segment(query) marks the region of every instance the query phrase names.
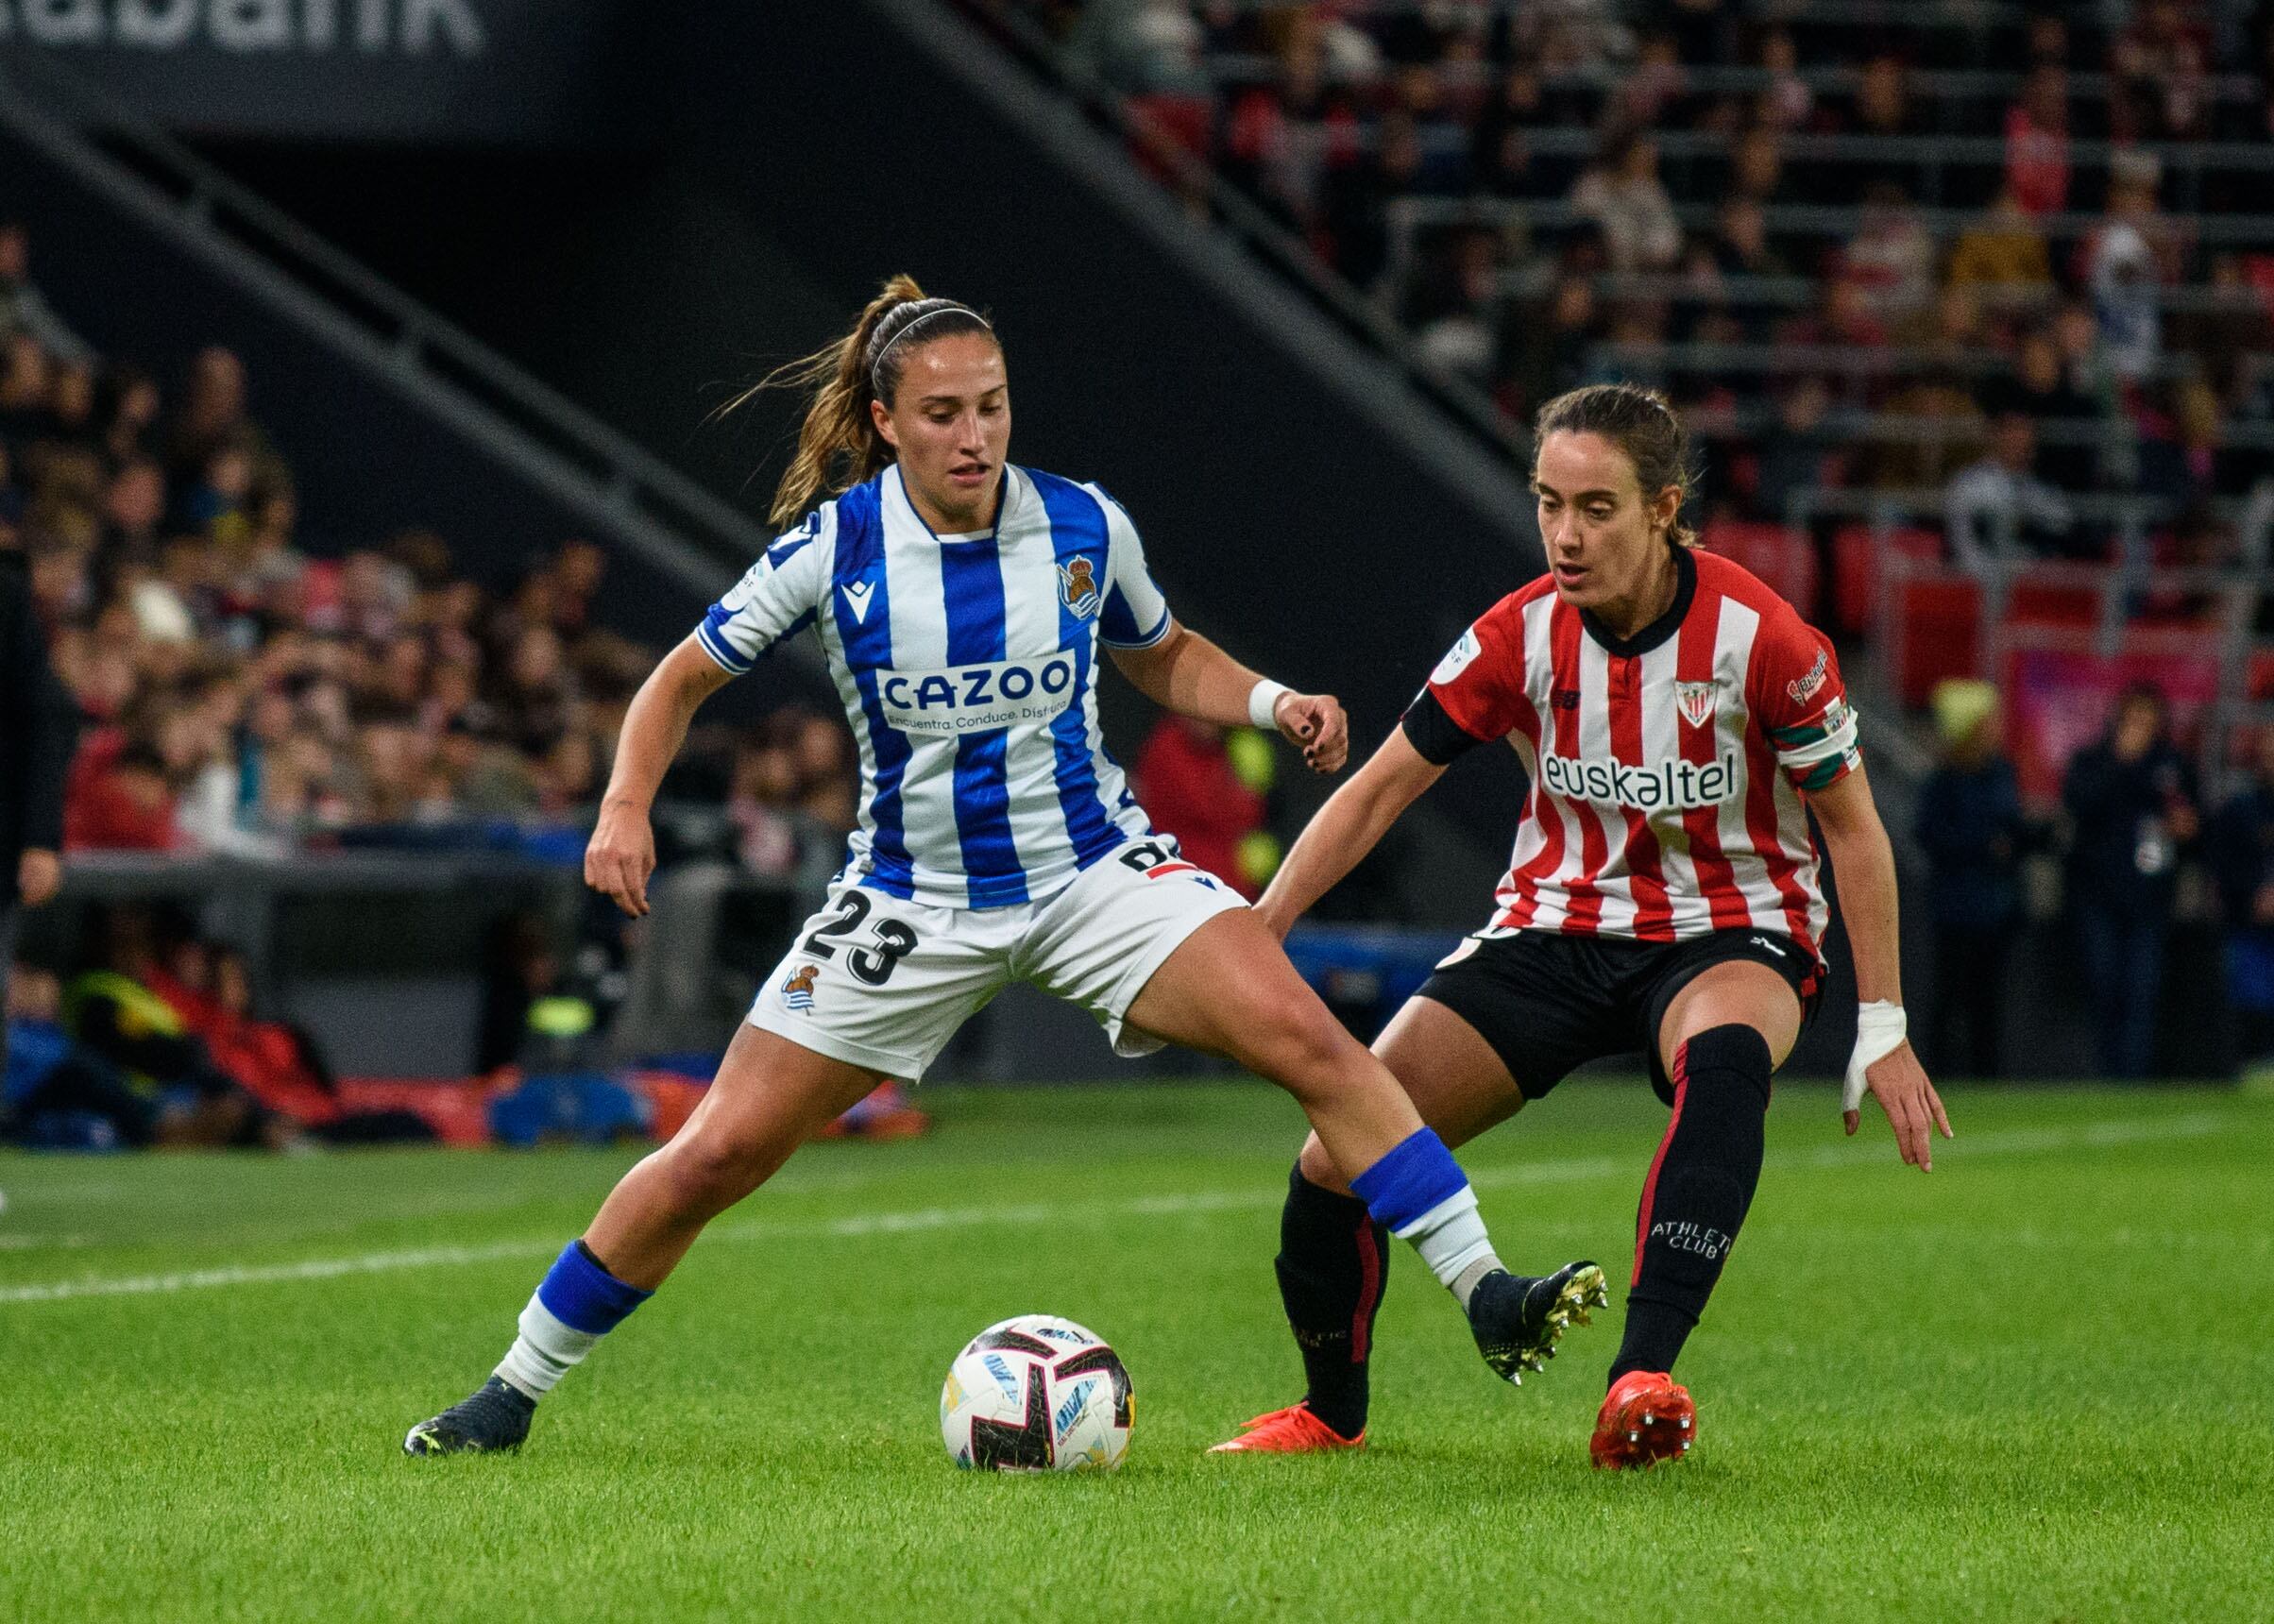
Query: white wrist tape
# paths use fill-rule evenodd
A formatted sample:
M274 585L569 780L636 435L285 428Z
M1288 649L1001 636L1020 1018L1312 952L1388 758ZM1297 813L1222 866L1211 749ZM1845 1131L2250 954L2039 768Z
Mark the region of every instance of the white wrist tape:
M1901 1045L1907 1039L1907 1019L1902 1006L1882 1000L1858 1005L1857 1040L1845 1074L1842 1095L1842 1112L1857 1110L1867 1089L1867 1068Z
M1248 698L1248 715L1250 722L1258 729L1277 731L1276 704L1280 697L1293 691L1286 685L1268 679L1261 679L1251 689Z

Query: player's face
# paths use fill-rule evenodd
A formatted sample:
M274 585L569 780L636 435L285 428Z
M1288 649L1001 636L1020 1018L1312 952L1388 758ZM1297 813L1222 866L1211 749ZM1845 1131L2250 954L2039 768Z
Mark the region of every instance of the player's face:
M991 337L982 333L957 333L924 344L907 358L891 407L872 403L878 431L897 453L903 476L920 511L935 529L954 532L984 528L990 521L1007 453L1011 418L1003 353Z
M1664 536L1679 507L1679 491L1672 486L1647 502L1639 488L1632 460L1610 440L1591 432L1558 431L1547 435L1538 451L1534 475L1539 530L1558 595L1572 605L1608 614L1648 599L1669 565Z

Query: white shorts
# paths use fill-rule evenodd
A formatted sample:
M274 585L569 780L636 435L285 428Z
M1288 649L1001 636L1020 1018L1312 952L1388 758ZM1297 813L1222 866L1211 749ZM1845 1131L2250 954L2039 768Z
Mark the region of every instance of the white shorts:
M1013 980L1023 980L1087 1008L1105 1028L1117 1054L1129 1058L1160 1050L1162 1040L1125 1028L1128 1010L1155 972L1203 922L1247 904L1223 881L1180 858L1170 837L1156 835L1123 846L1040 902L984 909L941 907L900 899L841 877L759 991L748 1023L817 1053L912 1082L918 1080L960 1026Z

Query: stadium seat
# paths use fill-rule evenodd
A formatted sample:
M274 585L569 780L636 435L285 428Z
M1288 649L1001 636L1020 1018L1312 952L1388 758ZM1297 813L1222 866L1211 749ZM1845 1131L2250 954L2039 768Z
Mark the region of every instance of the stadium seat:
M1906 705L1925 704L1937 683L1948 677L1977 676L1982 609L1980 585L1974 579L1952 572L1908 578L1898 588L1897 614L1898 629L1892 659L1898 689Z
M2106 580L2088 585L2064 579L2051 581L2022 574L2011 581L2004 617L2013 623L2058 627L2093 627L2100 623L2104 595L2111 583Z
M1817 572L1814 552L1806 533L1784 525L1723 520L1708 524L1700 538L1701 546L1741 566L1793 603L1806 610L1814 601Z
M1843 526L1832 539L1834 630L1849 635L1867 634L1875 627L1883 588L1882 559L1891 554L1931 564L1942 556L1943 539L1938 532L1917 527L1897 527L1882 533L1866 524Z

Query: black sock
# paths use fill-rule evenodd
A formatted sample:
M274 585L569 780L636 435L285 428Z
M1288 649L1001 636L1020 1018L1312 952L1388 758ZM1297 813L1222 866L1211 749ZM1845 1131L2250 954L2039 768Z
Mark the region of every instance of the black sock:
M1306 1406L1339 1435L1354 1438L1366 1426L1368 1399L1367 1363L1374 1320L1387 1278L1387 1228L1372 1220L1363 1200L1332 1193L1306 1180L1298 1167L1292 1173L1281 1222L1281 1248L1275 1264L1282 1300L1303 1360L1308 1386Z
M1637 1258L1622 1344L1609 1375L1613 1383L1633 1370L1668 1372L1705 1309L1757 1186L1762 1160L1772 1066L1767 1041L1754 1027L1734 1023L1713 1027L1691 1038L1674 1057L1674 1112L1643 1192L1638 1212Z

